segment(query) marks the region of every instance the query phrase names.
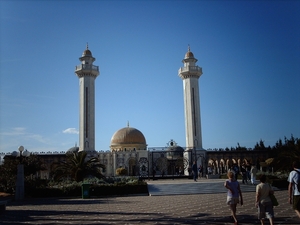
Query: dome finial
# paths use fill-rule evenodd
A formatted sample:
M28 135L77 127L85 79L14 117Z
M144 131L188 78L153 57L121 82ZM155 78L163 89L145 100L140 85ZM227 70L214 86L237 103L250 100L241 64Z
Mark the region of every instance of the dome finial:
M193 54L190 50L190 46L188 43L188 50L186 54L185 55L185 59L194 59L194 55Z
M83 57L87 56L92 57L92 53L91 52L88 48L88 41L86 44L86 48L83 52L82 57Z
M129 121L127 121L127 127L129 127Z

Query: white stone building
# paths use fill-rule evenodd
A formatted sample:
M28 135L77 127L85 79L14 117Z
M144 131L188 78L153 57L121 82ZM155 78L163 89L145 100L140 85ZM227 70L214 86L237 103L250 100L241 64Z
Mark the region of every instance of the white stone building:
M174 154L161 152L158 156L150 153L147 149L146 139L141 131L128 125L114 133L111 139L110 147L110 151L106 152L95 152L95 80L100 72L98 66L92 65L95 60L87 46L80 58L81 65L76 66L75 72L79 78L80 103L79 104L79 151L87 151L94 156L97 155L102 163L106 166L105 176L114 176L117 168L123 167L128 171L128 175L132 175L147 176L157 169L161 168L159 172L167 175L171 171L175 171L175 167L183 166L185 169L185 175L189 174L188 170L194 160L199 164L204 165L205 157L205 151L202 147L202 142L199 88L198 80L202 73L202 68L196 65L197 60L194 56L189 47L184 59L182 61L184 66L180 68L178 74L183 81L185 121L186 137L186 148L184 154L180 152L175 154L174 152L177 146L172 146L171 149ZM173 165L167 165L171 160ZM162 166L162 161L167 164ZM165 152L171 148L166 148ZM161 166L156 166L158 162ZM176 159L173 157L177 155ZM180 158L178 155L182 155Z

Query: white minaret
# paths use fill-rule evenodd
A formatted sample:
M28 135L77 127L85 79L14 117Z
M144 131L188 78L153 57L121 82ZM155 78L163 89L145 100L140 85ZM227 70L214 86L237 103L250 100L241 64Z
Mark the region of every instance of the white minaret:
M79 79L79 92L80 96L79 111L79 151L95 151L95 80L99 73L99 67L92 64L96 60L92 55L91 51L89 50L87 45L86 49L80 58L81 64L75 67L75 72Z
M186 139L186 147L191 149L202 150L202 138L201 127L200 104L199 87L198 80L202 73L202 68L196 65L197 60L194 56L192 52L190 51L190 47L188 47L188 51L185 55L185 57L182 61L184 66L179 69L178 74L183 80L184 100L185 119Z

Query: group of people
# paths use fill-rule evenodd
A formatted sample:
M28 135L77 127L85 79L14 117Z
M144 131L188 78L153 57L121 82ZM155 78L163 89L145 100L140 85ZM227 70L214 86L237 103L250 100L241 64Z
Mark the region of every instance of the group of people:
M241 174L242 178L242 183L244 184L248 184L248 180L252 185L255 185L256 179L257 169L256 167L252 165L253 166L242 165L241 169L235 164L234 166L229 169L229 171L233 172L236 180L237 180L238 174Z
M271 200L270 195L274 194L274 190L273 190L271 185L266 182L266 174L259 177L260 183L256 187L255 207L257 207L258 211L258 218L262 225L264 224L264 218L269 219L270 225L274 225L274 214L273 205ZM227 175L228 179L225 181L224 186L228 189L227 196L227 204L229 205L234 223L236 225L238 224L237 215L236 217L237 204L239 203L243 206L243 198L239 182L237 180L233 171L229 171ZM293 162L293 169L290 173L288 178L289 186L288 185L289 202L293 207L293 208L300 219L300 161ZM255 177L251 177L251 183L253 178Z

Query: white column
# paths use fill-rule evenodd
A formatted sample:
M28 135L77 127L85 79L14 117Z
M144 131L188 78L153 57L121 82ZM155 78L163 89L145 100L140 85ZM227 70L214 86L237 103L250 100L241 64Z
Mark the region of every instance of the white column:
M79 151L88 151L90 152L95 151L95 80L99 73L99 67L92 64L96 60L92 55L91 51L89 50L87 45L87 47L80 58L81 64L75 67L75 72L79 79L79 140Z
M197 60L194 56L192 52L191 53L189 48L188 51L185 56L185 57L182 61L185 66L180 68L178 74L183 81L184 101L185 120L186 138L186 147L190 149L202 150L202 135L201 126L200 103L200 99L198 79L202 74L202 68L196 65Z

